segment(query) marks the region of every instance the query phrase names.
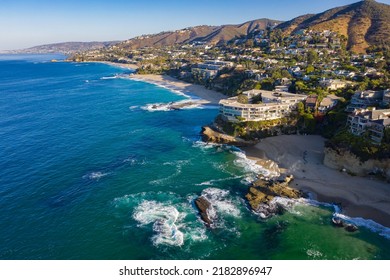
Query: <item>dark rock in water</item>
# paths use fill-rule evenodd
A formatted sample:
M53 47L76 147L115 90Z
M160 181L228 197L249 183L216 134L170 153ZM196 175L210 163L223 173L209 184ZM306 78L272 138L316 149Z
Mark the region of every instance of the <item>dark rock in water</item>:
M199 211L201 218L205 223L207 226L211 226L212 222L212 221L208 215L208 209L210 209L211 205L209 201L205 198L203 196L199 196L195 201L195 204Z
M290 176L285 178L282 182L276 181L260 179L253 183L245 197L248 201L249 205L251 206L252 210L260 214L264 219L274 214L278 214L282 212L283 208L273 201L275 197L281 197L290 198L294 199L302 197L302 193L299 191L288 186L288 184L291 180Z
M333 217L332 220L333 225L335 225L337 227L344 227L345 225L343 220L339 218Z
M352 224L346 224L345 226L345 230L349 232L355 232L359 229L358 228L356 225Z
M333 217L332 220L333 225L335 225L337 227L343 228L347 231L350 232L354 232L358 230L358 227L356 225L349 223L347 223L341 219L337 217Z

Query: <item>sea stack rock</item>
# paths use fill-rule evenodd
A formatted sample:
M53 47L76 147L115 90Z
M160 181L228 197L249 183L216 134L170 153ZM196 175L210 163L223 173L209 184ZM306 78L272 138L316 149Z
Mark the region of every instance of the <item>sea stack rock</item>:
M210 209L211 205L209 201L205 198L203 196L199 196L195 201L195 204L199 211L201 218L205 223L207 226L211 226L212 222L212 221L208 215L208 209Z

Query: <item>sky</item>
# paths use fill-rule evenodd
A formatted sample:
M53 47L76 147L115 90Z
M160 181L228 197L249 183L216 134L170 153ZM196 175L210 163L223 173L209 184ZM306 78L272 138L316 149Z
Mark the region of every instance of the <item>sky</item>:
M73 41L100 41L123 40L144 34L150 34L199 25L211 25L236 24L255 19L266 18L281 20L288 20L307 13L319 13L328 9L357 2L357 0L236 0L106 0L85 1L81 0L65 0L61 1L49 0L0 0L0 50L20 49L44 44ZM378 0L378 2L390 4L390 0Z

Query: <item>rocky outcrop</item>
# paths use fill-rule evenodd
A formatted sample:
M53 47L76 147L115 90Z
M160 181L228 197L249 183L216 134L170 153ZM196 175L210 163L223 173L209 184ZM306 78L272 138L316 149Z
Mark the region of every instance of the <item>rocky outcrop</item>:
M240 138L221 133L207 126L206 126L202 128L202 139L204 142L208 142L220 144L226 144L233 145L238 147L249 146L256 144L256 142L252 141L247 141Z
M330 168L339 170L343 170L351 174L358 176L366 176L372 174L382 174L390 183L390 159L384 160L375 160L371 159L363 162L360 159L350 152L346 150L335 150L331 148L325 148L324 165Z
M302 197L302 192L298 190L289 187L289 182L293 179L292 176L284 176L286 177L275 180L268 180L260 179L253 183L250 187L247 194L245 196L252 210L258 213L265 218L282 211L282 209L279 204L273 202L276 197L292 198L294 199Z
M203 196L199 196L195 201L195 204L198 209L202 220L207 226L211 226L212 225L212 221L209 216L208 213L209 210L211 206L210 202L205 198Z
M332 224L337 227L343 228L347 231L350 232L354 232L358 230L358 227L356 225L349 223L347 223L341 219L336 217L333 217L332 220Z

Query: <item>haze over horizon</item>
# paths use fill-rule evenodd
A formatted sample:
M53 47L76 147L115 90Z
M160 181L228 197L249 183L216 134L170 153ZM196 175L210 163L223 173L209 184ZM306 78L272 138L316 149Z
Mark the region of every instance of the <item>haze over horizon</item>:
M177 0L163 1L152 0L143 2L120 0L114 2L105 0L87 1L81 1L71 0L59 3L46 0L29 1L25 0L3 0L2 7L0 11L0 32L2 36L0 43L0 50L6 50L21 49L46 44L74 41L100 41L123 40L144 34L149 34L178 29L199 25L212 25L237 24L256 19L265 18L285 21L304 14L322 12L329 9L358 2L357 0L335 0L323 1L297 0L256 1L250 0L232 1L234 0L216 1L199 0L195 3ZM377 2L390 4L390 0L382 0Z

